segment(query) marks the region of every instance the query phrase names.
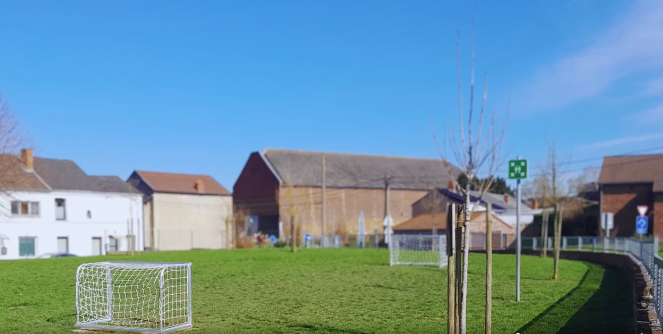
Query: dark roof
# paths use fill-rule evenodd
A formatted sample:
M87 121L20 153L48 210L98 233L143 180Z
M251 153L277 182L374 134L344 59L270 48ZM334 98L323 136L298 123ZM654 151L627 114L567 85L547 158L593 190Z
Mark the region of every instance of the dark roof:
M90 176L96 183L104 192L125 193L135 193L140 194L140 192L127 182L125 182L117 176Z
M72 160L65 160L34 157L34 171L26 170L21 162L11 169L18 171L20 169L21 174L16 176L20 184L16 185L16 190L77 190L99 192L130 193L127 184L118 177L114 176L89 176L77 165ZM134 192L139 193L136 189Z
M460 174L460 170L455 166L441 159L430 159L366 155L331 153L324 153L326 164L326 186L341 188L384 188L387 181L392 189L427 190L442 186L446 186L451 178L455 179ZM315 152L275 149L265 149L262 154L284 184L292 186L311 186L318 187L322 185L322 152Z
M34 157L34 170L53 190L74 190L97 191L103 191L93 178L90 177L71 160L63 160L42 158Z
M652 154L650 155L612 156L604 158L603 163L598 181L599 184L618 184L641 183L653 183L653 191L658 192L663 191L663 154Z
M436 222L438 230L443 230L447 228L447 223L446 221L447 217L446 213L440 213L432 214L422 214L395 226L392 229L396 232L400 231L433 230L433 222ZM486 212L471 212L471 223L480 223L485 224ZM501 224L506 226L509 228L513 228L500 219L495 214L491 214L492 218L493 224Z
M210 176L206 175L180 174L141 171L134 171L154 192L189 194L199 194L195 187L197 181L202 180L204 187L204 194L213 195L230 195L230 192Z

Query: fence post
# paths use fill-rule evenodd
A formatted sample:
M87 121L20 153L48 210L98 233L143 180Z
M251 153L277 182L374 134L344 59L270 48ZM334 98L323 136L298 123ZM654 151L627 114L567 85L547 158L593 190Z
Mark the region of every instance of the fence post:
M562 237L562 250L566 250L567 244L567 237Z
M596 252L596 243L597 239L595 238L593 238L592 241L592 252Z
M537 239L538 238L534 237L531 239L533 240L532 243L532 247L535 252L537 249Z
M446 240L444 235L440 235L439 238L438 244L439 254L439 267L442 268L443 266L443 257L447 256L446 255Z
M659 245L659 241L657 236L654 236L653 247L653 251L654 255L658 255Z
M582 237L578 237L578 250L581 251L582 251L583 238Z

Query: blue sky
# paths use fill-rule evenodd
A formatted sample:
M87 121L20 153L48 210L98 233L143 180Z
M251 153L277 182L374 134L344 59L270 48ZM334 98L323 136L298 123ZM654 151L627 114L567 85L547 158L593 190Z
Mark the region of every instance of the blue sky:
M209 174L231 189L250 152L266 147L420 157L438 157L430 129L429 114L442 139L450 111L453 124L457 124L456 31L460 27L464 102L468 103L470 48L473 4L435 1L379 1L4 1L0 3L0 89L31 138L38 156L75 160L88 174L128 176L133 169ZM547 141L556 140L559 152L573 161L635 151L663 152L663 2L654 0L636 1L569 0L552 2L478 1L476 19L476 82L482 83L482 71L488 71L488 111L496 110L500 124L506 119L507 95L511 88L511 104L503 152L528 158L534 164L545 159ZM600 164L599 159L569 165L569 170Z

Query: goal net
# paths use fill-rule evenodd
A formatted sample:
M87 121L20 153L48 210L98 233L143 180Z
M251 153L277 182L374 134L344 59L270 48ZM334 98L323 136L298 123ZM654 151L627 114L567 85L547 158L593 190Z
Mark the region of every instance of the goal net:
M133 331L145 333L165 333L192 327L191 300L191 263L110 262L85 263L78 267L76 277L76 289L77 327L88 329L95 329L121 331Z
M447 266L446 243L446 235L401 235L393 234L389 245L390 265L435 265L442 267Z

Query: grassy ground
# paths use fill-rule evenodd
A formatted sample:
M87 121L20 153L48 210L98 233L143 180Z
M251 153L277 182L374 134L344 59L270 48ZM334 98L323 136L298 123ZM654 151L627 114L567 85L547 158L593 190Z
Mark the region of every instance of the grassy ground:
M446 270L433 267L409 266L388 267L388 253L384 250L357 249L307 250L293 255L284 249L263 249L259 250L170 252L144 254L130 259L144 261L193 261L193 309L195 333L413 333L446 332ZM615 269L576 261L561 261L561 281L551 282L552 260L523 255L522 266L522 303L514 302L515 259L513 255L494 255L493 333L625 333L631 311L627 280ZM107 260L103 258L63 258L59 259L0 262L0 333L71 333L75 320L75 273L77 265L83 262ZM470 259L468 333L483 332L485 259L483 254L473 254ZM128 260L126 256L113 256L111 260Z

